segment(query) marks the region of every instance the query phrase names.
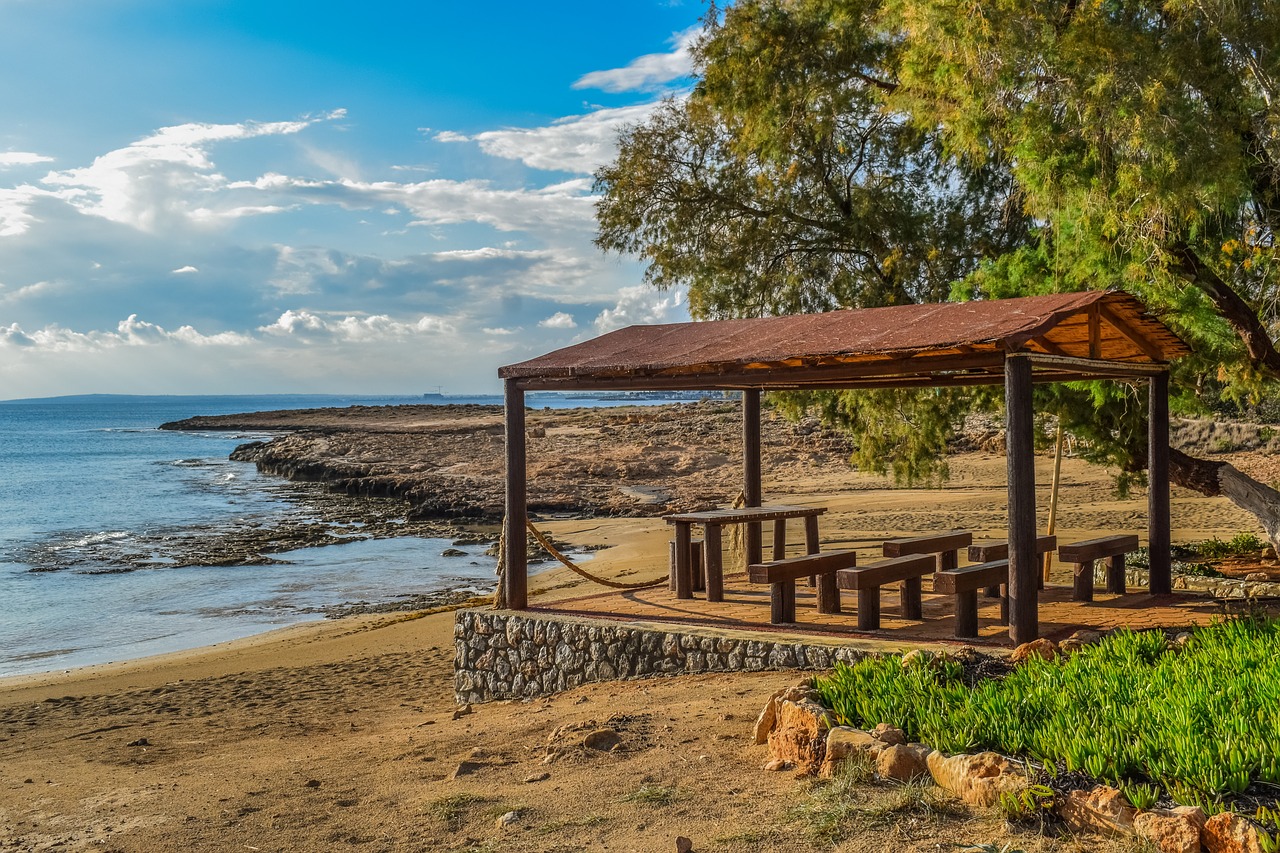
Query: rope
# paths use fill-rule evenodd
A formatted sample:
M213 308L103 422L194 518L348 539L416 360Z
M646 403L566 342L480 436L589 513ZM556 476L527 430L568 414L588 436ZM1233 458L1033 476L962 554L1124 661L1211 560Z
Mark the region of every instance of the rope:
M661 585L668 582L666 577L652 581L637 583L623 583L602 578L588 572L576 565L561 553L555 547L530 521L526 520L526 527L543 548L566 567L577 574L586 579L605 586L618 589L642 589Z
M496 572L498 581L494 594L493 607L500 610L507 609L506 582L506 536L504 523L503 530L498 539Z

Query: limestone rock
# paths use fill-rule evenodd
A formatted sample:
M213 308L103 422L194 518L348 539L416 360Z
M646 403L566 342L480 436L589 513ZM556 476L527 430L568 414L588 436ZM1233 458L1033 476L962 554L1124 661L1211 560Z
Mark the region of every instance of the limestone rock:
M1136 811L1119 790L1106 786L1099 786L1089 791L1070 791L1058 803L1056 810L1071 831L1078 833L1115 836L1133 834Z
M457 779L466 776L475 774L487 766L484 762L469 760L464 760L459 763L451 775L450 779Z
M835 775L839 765L855 752L866 752L873 758L887 746L868 732L850 727L835 727L830 730L827 736L824 759L818 774L826 779Z
M614 729L603 728L592 731L584 737L583 746L589 749L606 752L619 748L622 743L622 738Z
M519 813L516 811L510 811L498 817L495 823L498 828L504 828L513 825L519 821Z
M1198 823L1193 814L1170 810L1154 809L1139 813L1134 819L1134 829L1138 836L1147 840L1163 853L1200 853L1201 845L1200 839L1203 814L1198 808L1190 811L1200 814Z
M928 748L916 745L894 744L883 749L876 758L876 771L883 778L906 782L930 775L927 763Z
M1021 664L1034 657L1041 658L1045 660L1052 660L1057 657L1058 647L1053 641L1046 638L1039 638L1020 645L1011 653L1010 660L1013 664Z
M775 758L768 761L763 765L762 769L766 771L773 772L785 771L791 768L790 763L782 759Z
M936 784L971 805L993 806L1003 792L1017 793L1025 789L1028 783L1021 769L996 752L985 752L974 755L957 755L948 758L939 752L931 752L927 759L927 767Z
M1269 574L1265 572L1252 572L1245 575L1244 581L1249 582L1266 582L1270 580Z
M1102 636L1101 632L1087 629L1080 629L1057 645L1060 654L1073 654L1098 641Z
M1246 819L1235 813L1223 812L1208 819L1205 823L1201 841L1210 853L1261 853L1261 847L1256 828Z
M884 723L879 723L871 732L872 736L886 745L899 745L907 743L906 738L902 730L894 726Z
M927 665L931 663L934 657L932 653L928 651L920 649L915 649L904 654L901 660L901 664L904 670L916 666Z
M767 743L769 733L774 727L777 715L776 702L785 693L787 689L780 689L772 695L756 720L753 732L754 741L756 745Z
M777 700L777 716L775 726L768 736L769 758L780 759L791 763L805 772L816 772L819 768L821 746L828 730L832 729L833 721L829 711L815 702L807 700L793 701L784 697Z

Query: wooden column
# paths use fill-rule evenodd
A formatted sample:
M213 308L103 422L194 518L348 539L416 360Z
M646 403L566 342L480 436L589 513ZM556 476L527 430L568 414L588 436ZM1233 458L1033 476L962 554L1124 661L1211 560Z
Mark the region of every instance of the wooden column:
M742 392L743 443L743 491L746 507L758 507L762 504L760 391L756 389L747 389ZM745 524L745 545L748 565L762 562L762 532L760 522Z
M1168 404L1169 377L1166 372L1151 377L1149 388L1148 461L1149 495L1148 519L1149 569L1149 589L1152 594L1166 594L1171 592L1171 529L1169 475L1169 427Z
M1006 444L1008 489L1009 597L1009 634L1016 645L1038 638L1038 577L1040 570L1035 549L1036 539L1035 492L1032 396L1032 365L1027 357L1014 355L1005 359Z
M513 610L527 610L527 552L526 548L527 484L525 407L524 392L514 380L508 379L504 384L506 455L506 479L504 533L505 538L503 583L505 584L507 606Z

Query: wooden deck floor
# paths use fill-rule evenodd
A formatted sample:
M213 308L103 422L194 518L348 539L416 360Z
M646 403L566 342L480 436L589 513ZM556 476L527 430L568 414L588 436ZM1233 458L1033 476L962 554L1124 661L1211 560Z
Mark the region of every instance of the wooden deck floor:
M709 603L700 591L693 599L679 600L665 585L636 591L607 591L531 606L531 610L570 616L688 627L693 626L731 631L815 636L830 640L882 640L898 644L950 642L1010 647L1007 627L998 623L999 602L979 595L979 639L964 641L954 639L954 597L930 593L930 579L924 581L923 621L910 621L899 618L897 588L886 588L882 593L882 630L864 633L856 629L856 596L846 591L842 595L842 613L835 616L816 612L815 591L802 582L797 585L796 623L778 626L770 625L769 587L749 583L744 573L725 577L725 601ZM1141 589L1113 596L1097 589L1094 602L1071 602L1071 587L1057 582L1040 591L1039 622L1041 636L1060 641L1079 629L1107 630L1120 627L1143 628L1171 628L1206 623L1223 612L1220 605L1205 597L1182 593L1154 597Z

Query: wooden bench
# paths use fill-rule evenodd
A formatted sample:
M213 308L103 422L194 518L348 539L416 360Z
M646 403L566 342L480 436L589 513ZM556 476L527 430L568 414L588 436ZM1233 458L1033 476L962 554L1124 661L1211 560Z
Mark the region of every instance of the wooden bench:
M1125 568L1125 554L1138 549L1138 537L1134 535L1116 535L1062 545L1058 550L1058 558L1060 562L1073 565L1074 571L1073 601L1093 601L1093 565L1096 560L1108 559L1107 578L1107 592L1121 594L1126 593Z
M822 613L840 613L839 592L836 583L836 572L856 565L856 553L851 550L838 550L811 554L753 564L748 567L748 578L752 583L769 584L771 588L771 624L795 623L795 584L798 579L817 575L817 610Z
M857 623L860 630L880 630L880 588L887 584L900 582L900 600L901 616L906 619L918 620L922 618L921 579L923 575L932 573L935 568L934 556L930 554L910 554L884 560L859 568L843 568L836 572L835 581L838 589L857 590Z
M994 541L969 545L967 555L971 563L984 563L1008 559L1008 541ZM1057 548L1056 536L1042 535L1035 538L1035 554L1042 564L1044 554L1051 552ZM985 595L992 598L1005 596L1007 591L997 586L987 587ZM1044 589L1044 579L1043 572L1037 570L1038 588Z
M910 555L936 555L938 571L943 571L955 568L958 564L958 551L972 544L972 532L957 530L941 534L890 540L883 543L883 556L888 557L898 557Z
M972 638L978 636L978 617L977 590L1007 584L1009 565L1007 560L997 560L938 572L934 575L934 592L955 595L955 637L960 638ZM1001 624L1008 624L1007 597L1001 597Z

